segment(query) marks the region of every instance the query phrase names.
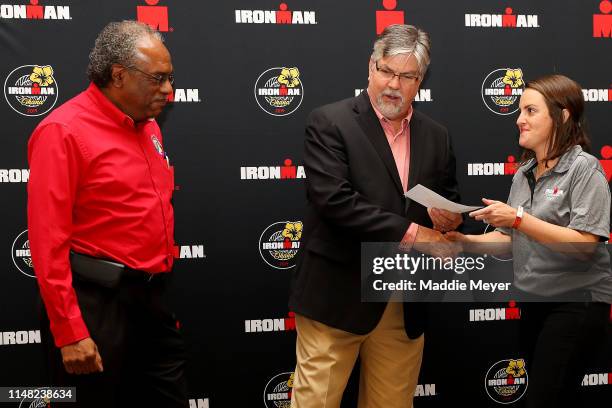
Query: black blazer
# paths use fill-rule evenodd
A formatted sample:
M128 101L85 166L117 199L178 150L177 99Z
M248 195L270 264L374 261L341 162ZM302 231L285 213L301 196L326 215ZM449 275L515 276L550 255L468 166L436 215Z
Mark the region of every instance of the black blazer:
M308 118L306 127L304 158L308 203L300 254L294 270L289 304L292 311L330 326L357 334L365 334L374 329L383 314L386 303L361 303L360 252L361 242L400 242L411 222L428 227L433 226L425 207L415 202L407 202L391 150L383 130L366 93L315 109ZM459 201L455 171L455 160L447 130L442 126L425 115L415 110L410 123L410 156L408 188L421 184L454 201ZM405 329L409 337L416 338L423 333L426 320L424 304L411 303L404 306Z

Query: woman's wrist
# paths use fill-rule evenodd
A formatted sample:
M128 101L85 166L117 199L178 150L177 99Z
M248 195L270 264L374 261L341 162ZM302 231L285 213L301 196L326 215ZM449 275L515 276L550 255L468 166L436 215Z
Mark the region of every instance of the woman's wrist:
M517 210L516 211L515 218L511 226L512 229L514 229L518 230L522 221L524 213L524 209L522 206L518 206Z

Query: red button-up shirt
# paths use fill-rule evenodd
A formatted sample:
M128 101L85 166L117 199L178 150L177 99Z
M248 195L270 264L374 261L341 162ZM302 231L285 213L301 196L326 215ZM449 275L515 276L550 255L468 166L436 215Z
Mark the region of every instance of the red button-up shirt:
M83 321L72 284L72 277L69 259L69 250L97 257L114 260L135 269L155 273L170 271L173 263L173 242L174 217L171 199L174 188L173 169L163 148L160 129L153 119L137 124L116 106L92 83L87 90L62 105L41 122L33 132L28 145L30 176L28 184L28 234L33 265L51 324L56 346L62 347L90 336Z

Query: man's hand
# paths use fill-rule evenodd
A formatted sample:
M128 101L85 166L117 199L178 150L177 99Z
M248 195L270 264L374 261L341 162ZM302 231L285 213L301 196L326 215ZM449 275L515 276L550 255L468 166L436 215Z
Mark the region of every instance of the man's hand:
M461 250L461 245L457 242L452 242L439 232L423 226L419 226L419 228L415 240L413 248L419 251L435 257L445 258L450 257L454 258Z
M444 234L445 238L451 241L456 242L469 243L479 241L472 235L466 235L456 231L451 231Z
M434 208L428 208L427 210L430 217L433 223L434 230L442 232L442 233L454 230L462 223L462 218L461 214L455 213L450 212L446 210Z
M102 372L103 370L102 360L95 343L90 337L82 340L65 346L61 348L61 352L64 366L66 370L69 374L86 374L98 372Z
M511 237L498 231L495 231L480 235L465 235L456 231L451 231L444 235L448 240L459 243L462 248L462 252L468 253L485 254L504 256L512 256L512 250Z

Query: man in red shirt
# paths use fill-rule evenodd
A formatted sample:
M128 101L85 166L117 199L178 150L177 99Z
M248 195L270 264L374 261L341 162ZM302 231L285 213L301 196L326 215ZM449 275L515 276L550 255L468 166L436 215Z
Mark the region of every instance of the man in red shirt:
M69 407L123 407L131 404L170 407L186 407L184 374L185 348L174 317L165 307L162 298L173 263L173 240L174 216L171 201L174 185L173 168L163 147L161 132L154 118L161 113L171 92L174 79L171 58L158 32L139 22L126 21L107 25L98 36L90 56L88 75L91 83L87 89L55 110L36 127L29 141L28 152L31 173L28 185L28 223L31 254L47 316L54 344L48 344L53 385L77 386L77 403Z

